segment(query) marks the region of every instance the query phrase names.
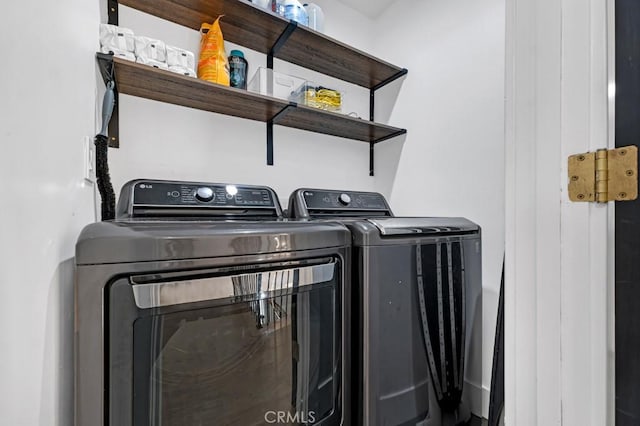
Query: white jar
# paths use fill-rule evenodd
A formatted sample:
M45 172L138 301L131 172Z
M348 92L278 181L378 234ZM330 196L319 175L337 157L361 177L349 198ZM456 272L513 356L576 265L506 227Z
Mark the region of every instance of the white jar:
M324 32L324 14L321 8L317 5L313 3L305 3L304 7L307 12L308 16L309 24L308 26L312 29L319 32Z

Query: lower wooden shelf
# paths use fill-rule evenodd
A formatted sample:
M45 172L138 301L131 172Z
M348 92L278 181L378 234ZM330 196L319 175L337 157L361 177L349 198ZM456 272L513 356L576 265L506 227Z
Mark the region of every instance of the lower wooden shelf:
M278 125L305 130L313 132L341 137L364 142L375 143L383 141L402 134L406 133L406 130L357 118L352 117L338 113L330 112L303 105L295 105L297 107L288 109L285 113L278 116L274 123Z
M407 130L288 102L283 100L217 84L117 58L98 54L98 61L112 61L113 65L112 69L118 92L120 93L227 115L310 131L374 144L405 133ZM108 64L102 63L101 69L109 68Z

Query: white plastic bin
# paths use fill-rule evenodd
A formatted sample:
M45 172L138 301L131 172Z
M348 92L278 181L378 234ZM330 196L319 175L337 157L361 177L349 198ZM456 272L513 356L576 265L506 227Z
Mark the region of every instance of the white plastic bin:
M247 90L252 92L270 96L285 100L289 100L292 94L296 92L307 80L277 72L267 68L259 67L247 86Z

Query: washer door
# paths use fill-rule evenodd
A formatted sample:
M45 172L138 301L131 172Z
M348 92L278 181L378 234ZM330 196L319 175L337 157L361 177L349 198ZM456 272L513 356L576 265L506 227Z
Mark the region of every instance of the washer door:
M110 425L161 426L208 425L258 425L277 422L291 424L339 424L341 416L341 269L338 259L322 260L252 267L239 267L161 276L153 275L121 279L112 285L109 292L110 339L109 344L109 401Z

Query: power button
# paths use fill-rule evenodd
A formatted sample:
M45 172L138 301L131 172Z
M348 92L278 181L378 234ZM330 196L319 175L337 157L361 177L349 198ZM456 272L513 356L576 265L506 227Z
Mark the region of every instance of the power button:
M215 196L215 195L212 189L208 187L201 187L196 190L196 199L202 202L209 202L213 200Z
M339 197L339 202L345 206L350 204L352 200L351 201L351 197L347 194L345 193L341 193Z

